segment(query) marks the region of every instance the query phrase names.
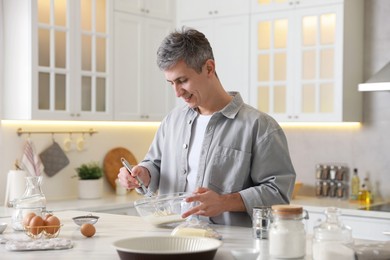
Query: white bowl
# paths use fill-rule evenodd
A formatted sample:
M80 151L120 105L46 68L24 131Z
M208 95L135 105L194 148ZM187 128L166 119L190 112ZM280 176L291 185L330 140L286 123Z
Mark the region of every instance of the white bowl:
M5 230L7 227L7 223L0 223L0 234L2 234Z
M86 223L93 224L93 225L98 221L99 217L98 216L88 215L84 215L86 216L82 216L74 217L72 218L75 224L81 226Z
M176 259L195 260L209 260L213 259L218 249L223 244L220 240L202 237L183 237L161 236L146 236L144 237L136 237L118 240L113 243L113 244L122 260L133 260L137 259L150 260Z

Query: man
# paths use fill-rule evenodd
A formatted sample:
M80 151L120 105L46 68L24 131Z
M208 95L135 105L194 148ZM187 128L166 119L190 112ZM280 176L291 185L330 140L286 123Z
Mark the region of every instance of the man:
M250 226L253 206L269 206L275 204L288 204L294 187L295 173L289 154L285 135L276 121L269 116L244 103L239 93L225 91L216 73L216 67L211 46L203 34L193 29L184 28L168 35L163 41L157 52L157 64L164 73L166 80L172 85L177 97L182 99L186 104L173 109L163 120L157 132L149 151L142 162L133 168L133 177L122 167L117 177L123 186L129 189L140 187L134 176L139 176L149 190L163 194L186 191L194 194L186 200L199 202L182 216L186 217L193 214L208 217L211 223L246 226Z

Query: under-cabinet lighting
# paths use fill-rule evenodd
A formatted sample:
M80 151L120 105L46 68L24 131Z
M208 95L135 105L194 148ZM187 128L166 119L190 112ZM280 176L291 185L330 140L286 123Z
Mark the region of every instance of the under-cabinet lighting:
M158 127L160 124L160 122L151 122L129 121L65 121L43 120L1 120L1 125L6 126L14 126L18 127L22 125L39 126L82 126L92 127L99 126L108 127L127 126L150 127ZM356 129L360 128L362 124L359 122L280 122L279 124L283 127L287 128L324 129L328 128L351 129Z
M361 122L280 122L281 127L285 128L308 129L358 129L362 126Z
M8 126L18 126L22 125L41 126L85 126L89 127L102 126L107 127L114 126L112 127L121 126L132 126L149 127L147 126L155 127L159 126L161 122L150 122L128 121L68 121L36 120L1 120L1 125Z

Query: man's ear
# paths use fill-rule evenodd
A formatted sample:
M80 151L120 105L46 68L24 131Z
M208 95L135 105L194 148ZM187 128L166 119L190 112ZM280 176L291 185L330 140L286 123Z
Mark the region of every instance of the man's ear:
M215 71L215 64L213 60L210 59L206 61L206 65L207 73L210 74L210 73Z

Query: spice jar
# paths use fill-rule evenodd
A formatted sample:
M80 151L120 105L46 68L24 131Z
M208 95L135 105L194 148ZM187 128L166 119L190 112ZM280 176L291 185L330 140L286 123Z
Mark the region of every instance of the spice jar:
M301 258L305 256L306 252L306 233L304 224L302 220L308 218L308 213L301 206L293 205L274 205L272 208L272 216L273 220L269 232L269 256L276 258Z

